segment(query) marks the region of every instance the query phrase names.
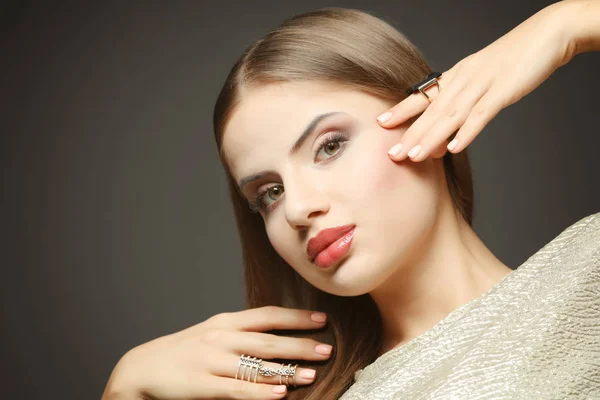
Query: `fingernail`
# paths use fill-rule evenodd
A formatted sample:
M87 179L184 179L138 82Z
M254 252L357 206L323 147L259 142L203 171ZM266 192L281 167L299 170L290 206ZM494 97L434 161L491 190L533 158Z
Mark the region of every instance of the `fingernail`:
M278 385L280 386L276 386L272 389L274 393L278 394L282 394L286 392L286 386L284 385Z
M311 319L316 322L325 322L327 317L326 314L322 313L314 313L311 315Z
M412 158L416 157L420 152L421 150L421 145L418 145L414 147L409 151L408 156Z
M403 146L402 143L398 143L388 150L388 154L392 155L390 156L395 156L399 154L401 151Z
M392 115L392 113L390 112L386 112L377 117L377 120L382 123L387 121L388 120L389 120Z
M332 346L330 345L320 344L315 347L315 351L320 354L324 355L328 355L330 354L332 350Z
M316 371L311 369L304 369L306 370L302 370L299 372L299 376L306 379L311 379L315 377L316 373Z
M447 149L451 151L455 148L458 143L458 139L455 138L448 144Z

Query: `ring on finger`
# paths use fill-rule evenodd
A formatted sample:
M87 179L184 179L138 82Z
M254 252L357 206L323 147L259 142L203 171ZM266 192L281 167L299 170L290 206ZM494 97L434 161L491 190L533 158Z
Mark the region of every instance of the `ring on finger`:
M431 72L424 80L418 82L411 87L408 91L408 96L418 91L427 99L429 103L432 103L432 99L425 92L425 90L434 85L438 87L438 92L442 92L437 78L441 77L443 73L437 72Z
M253 372L254 372L254 377L253 382L256 383L258 374L261 366L262 360L255 357L246 356L242 354L238 363L238 367L235 375L235 379L237 379L241 368L241 380L244 380L244 376L246 371L246 367L250 368L247 378L248 383L251 381Z
M268 367L262 365L262 359L260 359L242 354L238 363L238 367L235 375L235 379L238 379L239 373L241 368L241 380L244 380L244 378L246 367L250 368L247 378L247 382L251 382L253 371L254 375L253 382L256 383L258 374L268 377L279 375L279 384L282 384L282 376L286 376L286 386L289 386L289 377L292 376L292 385L296 388L295 379L295 374L298 364L293 365L288 364L287 368L284 364L280 364L282 368L276 369Z
M298 364L297 364L292 367L291 363L290 365L289 363L287 367L283 364L279 364L281 365L281 367L277 372L279 375L279 383L281 386L282 382L282 376L285 376L286 383L284 384L289 387L289 378L291 375L292 379L292 383L294 387L296 386L295 381L295 374L296 368Z

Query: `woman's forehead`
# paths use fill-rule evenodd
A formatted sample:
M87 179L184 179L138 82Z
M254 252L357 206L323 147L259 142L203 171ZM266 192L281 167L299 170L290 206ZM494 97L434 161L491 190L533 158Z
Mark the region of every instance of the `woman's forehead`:
M348 95L354 94L359 96L361 92L334 83L317 81L301 81L297 82L282 82L263 85L244 90L241 100L235 107L234 114L244 114L244 111L251 116L258 114L268 114L269 110L273 108L279 109L288 107L293 104L302 107L316 103L324 103L330 101L334 101L338 102L348 100Z
M269 84L245 90L242 98L235 107L225 128L223 140L223 147L227 149L229 145L238 144L238 140L255 140L257 135L265 134L269 135L283 130L293 132L300 131L315 115L331 112L345 112L351 115L358 115L368 112L369 105L379 108L385 106L383 101L358 90L331 83L308 81L304 82L290 82Z

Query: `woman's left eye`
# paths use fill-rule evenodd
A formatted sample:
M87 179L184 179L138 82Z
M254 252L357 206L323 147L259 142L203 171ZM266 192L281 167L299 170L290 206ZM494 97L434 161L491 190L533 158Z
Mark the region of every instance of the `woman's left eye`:
M336 154L341 148L341 144L348 140L346 136L338 132L337 132L324 139L318 147L314 155L315 159L323 149L327 155L332 156Z

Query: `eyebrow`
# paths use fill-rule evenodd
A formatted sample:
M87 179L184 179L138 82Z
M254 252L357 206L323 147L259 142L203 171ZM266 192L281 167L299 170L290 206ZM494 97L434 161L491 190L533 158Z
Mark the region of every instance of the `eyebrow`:
M291 156L295 154L301 147L305 141L313 132L319 123L329 117L335 115L343 113L339 111L330 112L318 115L310 122L302 133L298 138L288 153ZM251 182L262 178L273 173L272 171L264 171L242 178L239 182L240 191L242 191L245 185Z

